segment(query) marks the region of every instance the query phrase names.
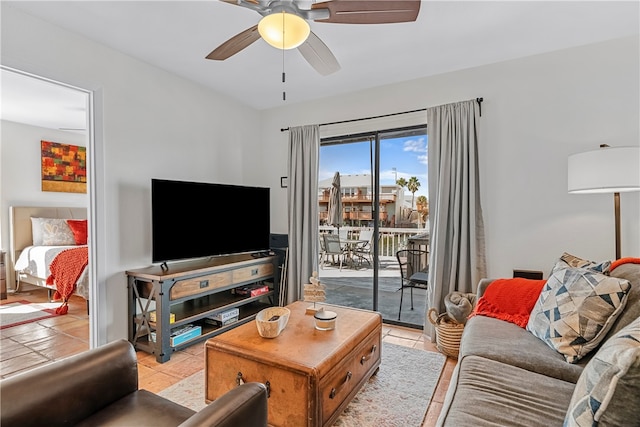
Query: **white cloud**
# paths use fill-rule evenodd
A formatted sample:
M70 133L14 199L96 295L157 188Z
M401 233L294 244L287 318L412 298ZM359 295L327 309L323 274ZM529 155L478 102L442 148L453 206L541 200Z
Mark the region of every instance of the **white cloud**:
M403 150L406 152L410 152L427 153L427 145L426 138L422 137L417 139L410 139L405 141Z

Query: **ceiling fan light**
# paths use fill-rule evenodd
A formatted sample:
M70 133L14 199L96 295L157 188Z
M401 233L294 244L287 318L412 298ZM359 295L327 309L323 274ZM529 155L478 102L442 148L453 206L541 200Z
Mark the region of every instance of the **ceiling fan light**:
M258 31L263 39L272 46L279 49L292 49L298 47L306 40L310 33L310 27L306 20L295 14L284 12L273 13L262 18L258 25Z

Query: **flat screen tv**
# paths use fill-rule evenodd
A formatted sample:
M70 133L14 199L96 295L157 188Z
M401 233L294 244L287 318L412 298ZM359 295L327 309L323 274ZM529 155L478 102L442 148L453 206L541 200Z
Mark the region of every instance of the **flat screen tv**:
M270 242L270 188L158 179L151 180L152 220L152 262L157 263L231 254L268 251Z

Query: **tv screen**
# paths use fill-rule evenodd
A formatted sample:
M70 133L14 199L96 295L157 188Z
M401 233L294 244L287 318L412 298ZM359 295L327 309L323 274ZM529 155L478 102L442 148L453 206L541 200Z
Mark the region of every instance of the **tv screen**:
M229 254L268 251L270 242L270 188L156 179L151 180L152 217L152 262L156 263Z

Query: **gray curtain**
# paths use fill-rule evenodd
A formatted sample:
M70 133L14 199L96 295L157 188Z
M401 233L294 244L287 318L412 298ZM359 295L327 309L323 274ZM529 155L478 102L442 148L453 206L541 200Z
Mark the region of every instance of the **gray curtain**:
M289 131L288 188L288 220L289 248L288 271L286 302L289 304L302 298L303 285L309 283L309 279L316 268L317 264L319 226L318 221L318 164L320 140L319 125L306 125L308 126L291 127Z
M428 307L435 307L439 313L445 312L444 297L452 291L474 292L480 279L486 276L486 268L484 226L481 206L478 164L479 116L479 106L475 99L434 107L427 110L428 157L429 161L428 176L428 185L430 212L430 258ZM425 333L435 340L435 332L432 324L425 318Z

